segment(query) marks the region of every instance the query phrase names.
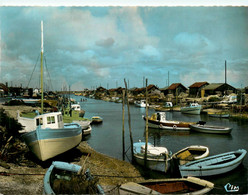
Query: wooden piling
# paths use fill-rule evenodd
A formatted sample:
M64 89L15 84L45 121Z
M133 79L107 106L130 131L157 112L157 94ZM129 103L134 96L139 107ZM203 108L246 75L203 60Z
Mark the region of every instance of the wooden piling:
M123 151L122 152L122 157L124 161L125 159L125 129L124 125L125 113L125 90L122 90L123 95L122 100L123 100L122 103L122 147Z
M144 165L147 169L148 166L147 165L147 155L148 139L148 98L147 87L148 79L146 79L146 121L145 136L145 150L144 161Z
M125 79L124 78L125 87L126 95L126 99L128 110L128 120L129 128L130 138L131 150L131 154L133 160L133 140L131 127L131 123L130 110L129 106L128 93L127 84Z

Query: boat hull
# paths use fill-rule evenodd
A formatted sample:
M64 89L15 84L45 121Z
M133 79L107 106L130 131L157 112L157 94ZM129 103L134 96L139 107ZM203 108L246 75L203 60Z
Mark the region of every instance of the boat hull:
M161 156L161 158L154 158L148 157L147 160L147 167L152 170L157 171L164 172L166 173L170 167L170 161L164 157ZM138 164L142 166L145 166L145 163L144 156L135 155L134 153L134 158L137 163Z
M198 177L205 176L210 176L222 174L231 171L239 166L242 162L247 152L246 150L242 149L235 151L221 154L209 157L191 162L181 166L179 166L179 169L182 177L187 176L200 176Z
M148 152L147 155L147 167L152 170L157 171L163 172L167 172L170 166L170 163L168 151L163 147L154 147L155 150L160 148L164 148L166 151L162 153L158 154L152 154ZM145 142L137 142L139 143L134 143L134 148L133 146L134 152L134 158L138 165L145 166L145 154L143 150L142 152L142 146L146 145L145 144ZM148 146L152 146L152 144L148 143Z
M189 131L190 129L190 124L194 124L195 123L186 122L174 121L170 121L166 122L155 120L148 119L148 127L153 128L157 128L163 130L168 130L185 131ZM143 119L146 120L146 118L147 117L143 116Z
M201 111L201 107L200 106L198 107L182 107L181 109L181 113L186 114L190 114L199 115Z
M197 145L193 145L182 149L172 155L172 158L180 160L179 161L179 165L183 165L189 162L193 162L192 161L201 159L207 157L209 155L209 151L208 147L204 146Z
M126 183L121 185L119 189L119 194L123 195L124 194L175 194L173 193L182 194L205 194L214 188L214 184L211 182L201 179L193 177L188 177L186 178L176 178L164 179L154 180L154 179L141 182L137 183L131 182Z
M190 128L195 131L205 133L220 134L230 134L232 130L232 128L226 127L214 126L204 125L196 124L192 124L194 125L190 125Z
M55 161L54 161L50 167L48 169L45 175L43 180L44 186L44 194L50 194L48 195L55 194L55 193L51 185L51 178L54 170L57 169L64 171L68 171L73 173L77 173L81 170L81 166L74 164L70 164L65 162ZM104 192L102 188L99 184L96 185L98 192L98 194L104 194ZM88 180L92 179L90 174L87 174L86 176Z
M22 137L30 150L30 151L34 153L36 157L42 161L44 161L58 155L63 153L75 147L81 142L82 138L82 132L81 128L78 124L74 124L74 126L68 126L67 124L67 128L59 129L45 129L37 128L36 130L23 134Z

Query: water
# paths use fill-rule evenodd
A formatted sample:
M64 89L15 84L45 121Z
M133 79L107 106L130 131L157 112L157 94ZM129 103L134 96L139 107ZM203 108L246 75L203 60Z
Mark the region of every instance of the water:
M244 149L248 150L248 121L237 121L230 119L211 118L206 115L190 115L182 114L179 112L167 112L167 119L171 120L175 120L196 122L201 120L213 125L228 126L233 128L233 129L230 135L209 134L193 132L180 132L170 131L162 130L149 129L149 142L157 146L162 146L167 148L174 153L181 149L191 145L204 145L209 147L210 155L214 155L239 149ZM87 118L94 116L101 116L103 119L103 124L92 126L92 132L90 136L86 138L90 146L97 151L112 157L122 160L122 103L106 102L101 100L87 99L87 101L81 103L82 108L86 111L85 116ZM241 166L229 173L204 179L211 181L215 184L215 188L210 193L227 193L224 187L228 183L239 190L235 193L243 194L247 194L248 190L248 157L247 155ZM146 111L145 108L140 108L130 105L131 121L133 140L135 143L139 140L145 141L145 122L142 118ZM126 151L130 146L129 129L128 122L127 107L125 107L125 139ZM131 159L131 153L129 148L126 159L127 160ZM149 109L149 116L155 111L153 109ZM77 101L81 100L79 96L74 97Z

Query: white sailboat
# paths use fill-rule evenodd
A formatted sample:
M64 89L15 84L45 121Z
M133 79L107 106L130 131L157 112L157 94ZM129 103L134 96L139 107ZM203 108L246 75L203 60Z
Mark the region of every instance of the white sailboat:
M72 123L64 124L62 114L61 112L43 113L43 21L41 21L41 95L41 114L31 119L23 117L18 116L18 120L24 127L25 125L24 131L25 133L21 136L29 148L31 152L33 152L38 159L44 161L58 155L63 153L77 146L81 142L82 136L82 129L80 125L76 123Z

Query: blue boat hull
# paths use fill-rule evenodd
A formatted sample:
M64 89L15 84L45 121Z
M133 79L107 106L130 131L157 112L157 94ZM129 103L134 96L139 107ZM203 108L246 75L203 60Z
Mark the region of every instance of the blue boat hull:
M82 138L82 130L79 124L74 123L76 124L66 125L65 124L65 128L57 129L42 129L38 127L36 130L23 134L22 137L25 142L29 148L31 152L33 152L37 158L43 161L44 161L58 155L63 153L75 147L81 142Z
M77 173L81 168L81 166L75 164L71 164L64 162L58 161L54 161L47 171L45 175L43 180L44 184L44 194L54 195L55 193L51 185L51 175L52 175L54 170L57 169L65 171L68 171L73 173ZM98 183L97 186L98 194L104 194L104 192L102 188ZM89 181L92 177L89 172L86 176Z
M231 171L236 168L241 164L243 160L246 155L247 151L243 149L238 149L240 150L225 153L208 157L206 158L194 161L181 166L179 166L179 169L182 177L187 176L209 176L222 174Z

